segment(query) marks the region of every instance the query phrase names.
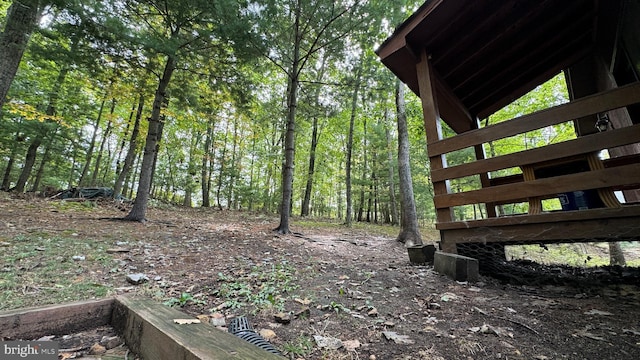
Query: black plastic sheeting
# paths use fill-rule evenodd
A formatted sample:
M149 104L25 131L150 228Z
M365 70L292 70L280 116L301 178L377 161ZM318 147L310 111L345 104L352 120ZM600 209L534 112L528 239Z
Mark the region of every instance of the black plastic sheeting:
M257 334L250 324L246 317L238 317L231 320L228 328L228 332L270 353L282 356L282 354L271 344L260 336L261 335Z
M96 187L94 188L73 188L65 190L58 197L62 199L79 198L89 199L106 198L113 198L114 192L112 188L100 187ZM128 200L121 196L117 196L117 200Z

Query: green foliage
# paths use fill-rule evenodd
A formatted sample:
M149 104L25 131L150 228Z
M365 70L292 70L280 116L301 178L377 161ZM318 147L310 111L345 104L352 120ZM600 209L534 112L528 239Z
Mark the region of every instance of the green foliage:
M195 298L193 295L187 292L182 292L180 297L172 297L162 303L167 306L173 307L177 306L182 307L186 306L188 304L196 305L197 306L206 305L206 302L200 299Z
M300 335L296 340L283 344L283 348L286 354L289 354L294 356L301 357L305 356L313 351L314 345L314 341L310 336Z
M283 310L286 301L299 286L295 282L295 277L296 269L283 262L278 264L273 264L266 268L256 266L251 268L250 272L241 276L235 276L219 273L218 276L219 287L213 294L223 300L226 307L233 308L244 308L248 306L252 307L254 312L270 309Z
M422 1L406 1L401 4L385 1L350 2L325 0L244 2L192 0L157 6L155 1L140 0L119 3L97 0L88 2L60 1L49 13L38 32L33 34L10 93L11 102L0 113L0 171L8 173L9 187L16 183L31 141L45 134L45 139L37 151L36 162L28 182L32 186L41 163L43 168L38 191L45 186L61 189L78 185L82 169L88 160L95 185L112 186L123 166L140 96L144 101L136 161L125 188L135 190L153 99L168 53L178 58L177 69L167 90L168 106L162 110L163 129L152 185L153 204L202 205L204 197L210 197L210 206L275 213L280 210L287 103L286 96L292 74L299 77L292 204L293 214L300 211L308 178L313 179L310 216L341 220L345 214L347 137L356 69L361 68L361 87L356 105L352 168L354 205L359 206L360 193L371 221L389 222L392 190L398 194L394 86L395 78L378 60L374 50ZM435 214L421 104L416 95L408 92L406 97L411 154L411 166L418 216L425 225L434 221ZM563 77L559 76L482 122L490 125L567 100ZM499 155L565 140L574 136L571 123L492 143L487 154ZM314 174L308 174L313 119L318 121L318 140ZM448 155L449 165L466 163L475 156L470 148ZM452 182L452 189L463 191L480 187L477 176ZM454 211L461 218L471 218L485 210L462 206ZM297 39L301 50L297 74L293 74L293 45ZM303 34L294 39L294 19L298 3ZM57 95L55 115L46 115L50 100ZM58 92L54 94L59 75L66 69L68 73ZM491 174L498 177L518 172L517 168ZM96 134L96 148L90 153L91 137ZM513 205L507 211L523 211L523 206ZM101 123L94 128L102 107Z

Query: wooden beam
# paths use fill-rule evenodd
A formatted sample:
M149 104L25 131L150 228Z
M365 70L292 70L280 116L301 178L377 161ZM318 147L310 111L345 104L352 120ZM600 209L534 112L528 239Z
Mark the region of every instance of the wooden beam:
M487 227L492 228L532 224L548 224L552 225L556 223L579 222L594 219L605 221L616 218L627 219L638 219L640 216L640 205L627 205L620 208L604 208L569 211L557 211L533 215L526 214L476 220L441 223L436 224L436 229L441 230L466 229ZM640 232L635 234L635 236L640 236Z
M521 183L504 185L447 195L437 195L433 198L437 208L449 208L453 206L457 206L490 202L507 201L515 198L544 196L550 194L619 186L640 183L640 164L634 164L619 167L585 172L536 180Z
M249 360L253 359L258 360L282 359L282 357L272 354L233 335L206 324L194 324L184 325L176 324L173 320L190 318L191 317L177 310L146 299L137 299L119 296L116 300L113 315L112 325L122 335L130 349L139 356L145 359L162 360Z
M66 335L110 324L114 302L113 298L98 300L92 300L60 305L54 305L5 311L0 313L0 338L20 340L32 340L47 335Z
M640 124L590 135L559 143L509 154L442 169L431 171L432 181L442 181L485 173L493 171L526 165L584 154L640 142Z
M441 230L442 236L452 243L503 243L524 244L531 243L535 244L546 243L571 242L635 241L640 240L640 217L626 217L622 218L599 219L595 218L577 221L532 224L528 223L509 226L489 226L470 228L463 228L448 230Z
M489 142L568 121L577 118L626 106L640 102L640 81L621 87L575 100L569 103L560 105L514 119L480 129L471 131L443 140L428 139L429 156L438 156L446 153Z
M438 106L435 84L435 80L433 76L433 69L430 63L425 49L421 49L421 60L416 66L421 97L427 142L433 142L442 139L441 121ZM430 156L430 166L432 170L446 168L446 159L444 155ZM437 222L446 222L452 220L452 215L450 209L436 209ZM435 194L445 195L449 193L449 186L448 182L433 182Z
M438 97L438 105L443 115L446 116L445 120L452 130L459 134L474 129L475 118L471 114L469 110L462 102L445 81L434 70L432 74L435 80Z

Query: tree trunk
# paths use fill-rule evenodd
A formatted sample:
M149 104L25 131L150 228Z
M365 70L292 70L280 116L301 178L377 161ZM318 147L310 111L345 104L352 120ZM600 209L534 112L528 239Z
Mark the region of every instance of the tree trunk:
M396 200L394 175L395 171L393 164L393 152L391 143L391 137L389 127L389 114L388 110L385 110L385 133L387 145L388 158L389 168L388 167L389 175L389 191L390 201L389 208L390 206L391 225L398 225L398 214Z
M39 0L15 0L9 8L7 14L4 30L0 35L0 109L3 107L6 97L17 71L31 34L38 21L41 5Z
M15 190L20 193L23 193L25 188L26 183L30 175L36 159L38 149L42 142L47 131L46 127L49 124L46 122L42 124L38 124L37 129L38 133L28 148L23 168L16 185ZM60 71L57 77L52 91L49 96L49 99L46 111L46 115L52 116L56 114L56 109L59 93L65 80L70 68L68 66L64 66Z
M144 221L146 213L151 185L153 167L156 156L157 148L161 140L161 110L167 96L166 92L173 73L177 64L177 60L175 55L168 55L164 71L156 91L151 116L149 119L149 127L146 139L136 199L131 210L124 219L134 221Z
M196 173L196 161L195 161L197 149L200 145L200 141L203 135L197 131L199 130L192 129L191 142L189 149L188 169L187 174L185 188L185 197L183 202L183 206L189 208L193 207L193 194L196 188L195 179Z
M233 139L232 152L229 183L227 197L228 201L227 208L230 209L235 209L234 198L234 185L236 181L237 174L236 173L238 168L236 163L238 158L237 154L238 144L238 116L234 120L234 126Z
M26 185L32 169L35 163L37 155L37 151L41 144L43 139L41 135L38 134L34 140L31 143L27 151L22 171L19 177L16 185L14 191L20 193L24 193Z
M313 116L313 124L311 144L309 159L308 175L306 184L304 197L302 205L301 216L309 216L310 200L312 191L313 183L313 178L315 170L316 150L318 143L318 120L317 116Z
M114 185L114 198L117 199L122 192L123 186L130 173L133 164L136 157L140 123L144 106L144 95L141 93L139 97L138 105L134 123L132 131L126 156L121 170Z
M396 241L403 242L407 246L423 244L419 230L411 175L409 151L408 127L405 109L404 92L404 85L398 80L396 83L396 101L398 128L398 161L399 183L401 198L402 213L401 220L401 231Z
M616 265L625 266L626 262L623 251L622 250L619 242L609 242L609 244L610 265Z
M357 221L359 222L363 222L364 205L365 199L365 188L367 180L368 168L368 161L367 154L368 156L367 141L367 123L366 116L363 120L363 148L362 146L363 162L361 180L362 184L360 186L360 194L359 199Z
M121 169L123 158L122 160L122 155L127 144L127 137L129 136L129 132L136 112L137 106L137 102L133 103L124 133L122 134L120 143L117 149L115 174L117 178L120 173L122 169Z
M287 117L286 130L284 144L284 162L282 172L282 200L280 206L280 225L274 230L281 234L290 234L289 226L293 188L293 176L295 152L295 126L297 107L297 95L299 83L301 40L300 29L300 5L299 1L295 10L294 39L295 37L293 56L289 76L289 81L287 101Z
M301 216L309 216L310 209L311 195L313 188L313 180L315 169L316 151L318 143L318 116L314 114L312 124L312 135L309 159L308 174L301 212ZM323 56L322 63L319 71L318 80L319 84L323 80L327 56ZM320 89L319 85L315 90L314 98L316 106L318 103L319 105Z
M102 159L104 148L108 141L109 136L111 135L111 131L113 126L112 118L115 111L116 101L113 97L110 112L110 116L108 120L107 126L101 140L100 148L99 148L94 166L94 169L91 177L91 181L92 185L97 186L97 179Z
M226 156L228 139L229 125L229 121L226 122L224 142L222 148L220 160L219 173L217 185L216 196L216 200L218 209L221 210L223 209L221 202L222 192L222 188L224 181L226 162Z
M105 102L106 104L107 93L105 93L99 109L98 115L94 124L94 130L86 155L85 162L80 178L78 182L78 186L81 187L85 186L86 179L92 158L95 145L104 108Z
M250 167L250 177L249 186L250 192L248 202L248 210L253 211L254 194L255 194L254 188L255 180L255 156L251 156ZM251 153L254 154L256 153L256 146L257 138L254 133L252 137L252 148Z
M57 128L50 136L48 141L37 172L30 192L36 192L40 186L46 165L49 160L51 151L51 147L53 143L58 130Z
M1 190L5 191L9 191L10 187L10 180L11 172L13 168L18 151L18 144L23 141L24 141L24 137L19 133L21 132L16 132L10 155L7 164L4 174L2 183Z
M346 171L346 196L345 225L349 227L351 226L353 217L352 212L352 181L351 177L353 148L353 141L355 122L355 118L357 107L358 91L359 93L361 70L359 66L356 73L355 87L352 96L351 112L347 148Z
M210 195L211 177L211 173L213 169L213 165L212 160L213 154L212 150L213 136L214 125L213 120L209 120L206 132L206 136L204 146L204 152L202 164L201 177L202 201L202 207L210 207Z

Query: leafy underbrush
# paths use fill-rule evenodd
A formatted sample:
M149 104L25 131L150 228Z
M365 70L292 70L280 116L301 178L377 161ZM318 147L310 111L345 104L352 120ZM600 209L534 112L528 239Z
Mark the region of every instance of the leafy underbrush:
M283 261L282 263L267 265L266 267L253 266L250 271L243 274L230 274L218 273L218 288L211 294L224 301L223 307L236 309L243 308L249 308L254 313L265 310L272 309L279 311L284 310L284 306L286 301L299 286L295 282L297 269Z

